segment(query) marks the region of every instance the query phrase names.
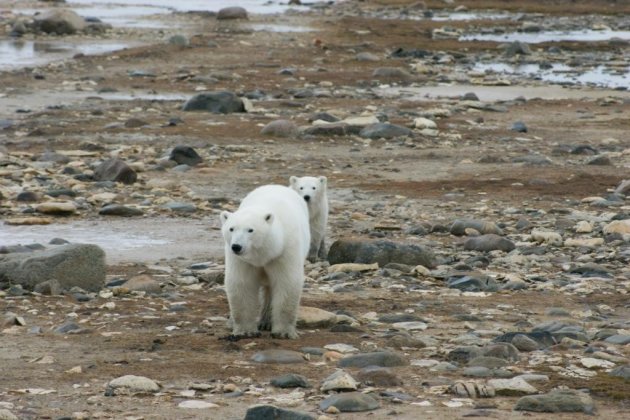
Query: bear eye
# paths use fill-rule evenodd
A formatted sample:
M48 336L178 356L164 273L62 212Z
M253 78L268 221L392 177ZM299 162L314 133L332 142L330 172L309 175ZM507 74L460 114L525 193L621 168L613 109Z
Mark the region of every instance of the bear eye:
M230 230L228 231L233 232L234 230L234 228L232 227L228 229Z
M250 229L252 228L248 229L248 231L249 233L253 233L254 231L254 229Z
M313 190L316 190L316 187L312 187Z
M301 187L300 186L300 190L303 190L305 188Z

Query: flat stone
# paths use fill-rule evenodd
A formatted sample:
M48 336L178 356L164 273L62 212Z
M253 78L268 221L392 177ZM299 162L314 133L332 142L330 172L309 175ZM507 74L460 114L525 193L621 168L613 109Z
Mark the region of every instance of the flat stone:
M528 394L533 394L538 392L538 390L523 379L518 377L516 377L509 379L494 379L488 380L488 385L492 386L495 390L497 395L512 396Z
M541 348L545 348L557 344L557 342L549 331L536 331L534 332L510 332L494 338L493 342L502 342L511 343L516 335L523 335L535 341L539 344Z
M338 370L323 380L322 385L319 389L323 392L332 391L352 391L358 389L359 383L351 375L346 372L342 370Z
M503 231L494 223L473 219L458 219L453 222L450 228L450 233L459 236L466 235L466 229L473 229L477 231L482 234L491 234L502 235Z
M126 376L119 377L112 380L108 383L108 387L112 389L116 392L120 390L130 393L152 393L160 391L160 386L154 381L146 377L131 375L124 375Z
M99 215L110 216L131 217L140 216L145 213L140 209L126 206L118 204L109 204L99 209Z
M630 335L624 334L616 334L606 338L604 341L608 343L620 345L625 345L630 344Z
M44 214L57 215L70 215L75 213L77 209L76 205L71 202L46 202L35 206L35 210L40 213Z
M623 378L625 381L630 382L630 365L625 365L623 366L619 366L611 370L609 373L610 376Z
M261 130L261 134L268 136L287 138L297 136L299 129L297 125L293 121L287 120L277 120L269 123Z
M245 19L249 18L248 17L247 12L243 7L234 6L230 7L226 7L219 10L217 14L217 20Z
M171 151L168 159L173 161L180 165L194 166L204 161L194 148L189 146L183 145L176 145Z
M464 243L464 249L467 250L487 252L495 250L499 250L505 252L510 252L516 248L514 243L508 239L495 234L486 234L481 236L468 238Z
M151 294L159 294L162 290L160 284L150 276L145 274L141 274L133 277L124 283L124 287L132 291L140 291L145 292Z
M560 412L580 412L588 414L594 414L595 410L594 402L589 395L575 390L557 390L546 394L525 396L518 400L514 409L518 411L547 412L557 413Z
M537 342L526 335L522 334L518 334L514 336L511 342L519 351L529 352L537 350L541 347Z
M495 396L495 391L492 386L488 385L481 384L474 382L458 381L449 388L450 393L460 397L467 398L490 398Z
M482 352L484 356L497 357L509 361L516 362L520 360L520 355L518 350L513 344L502 342L489 344L482 348Z
M585 367L589 369L600 368L611 368L615 366L615 363L606 360L595 358L588 357L580 358L580 363Z
M304 388L310 388L311 386L308 381L306 377L296 374L286 374L273 378L271 381L271 385L281 388L295 388L299 387Z
M499 358L490 356L478 356L468 361L468 366L473 367L485 367L489 369L504 367L510 365L510 363L504 359Z
M253 355L251 360L258 363L283 364L300 363L304 363L304 359L302 353L294 351L281 349L273 349L269 350L264 350Z
M13 414L10 410L6 409L0 409L0 420L19 420L19 418Z
M408 128L401 126L385 122L386 123L379 123L368 126L364 128L360 131L359 136L365 138L374 139L378 139L382 138L389 139L406 136L413 136L413 131Z
M411 321L409 322L400 322L394 323L393 322L392 327L399 330L414 331L419 331L427 329L428 325L426 323L418 321Z
M624 220L616 220L611 222L604 226L603 231L606 234L612 234L616 233L624 235L630 235L630 219L626 219Z
M114 158L103 162L94 169L94 179L97 181L110 181L119 182L125 184L132 184L136 182L137 178L136 172L128 165L124 161Z
M402 385L403 381L397 376L393 370L385 367L372 366L368 366L361 369L357 374L357 378L362 382L367 385L381 387L397 387Z
M380 67L373 70L372 75L373 78L381 78L401 80L410 80L413 76L405 69L397 67Z
M281 408L271 405L258 405L248 408L244 420L287 420L313 420L317 419L317 416L307 413Z
M337 315L333 313L317 308L312 307L300 306L298 310L297 325L300 328L324 328L329 327L337 323Z
M238 98L234 93L227 91L217 91L213 92L206 92L195 95L184 104L182 110L185 111L203 111L220 114L225 114L239 112L245 112L245 108L242 99Z
M196 212L197 209L195 205L191 203L173 202L172 202L164 204L164 208L177 213L192 213Z
M319 406L320 410L325 411L330 407L334 407L341 412L358 412L374 410L380 407L380 405L378 401L369 395L356 392L350 392L330 396L321 402Z
M338 366L343 368L348 367L352 367L363 368L369 366L391 367L408 365L409 363L404 357L396 353L383 351L381 352L375 352L358 354L345 357L338 362Z
M491 377L492 375L492 371L491 369L484 366L471 366L464 369L463 374L464 376L477 377Z
M491 277L476 273L468 273L464 272L462 273L456 273L451 275L447 278L446 285L451 288L469 292L475 292L486 291L493 292L498 290L498 285Z
M219 407L219 405L210 402L199 400L187 400L183 401L178 404L178 408L191 409L206 409Z
M431 268L435 265L434 255L430 250L422 246L418 245L405 244L382 240L346 239L341 239L334 242L330 248L327 258L331 265L343 263L352 263L369 264L378 263L381 267L393 262L415 266L420 265Z
M106 270L105 263L105 253L99 246L88 244L69 244L42 251L35 251L31 253L14 253L0 256L0 278L11 283L21 285L30 290L40 283L52 280L58 281L60 289L68 290L76 286L88 291L98 291L104 286Z

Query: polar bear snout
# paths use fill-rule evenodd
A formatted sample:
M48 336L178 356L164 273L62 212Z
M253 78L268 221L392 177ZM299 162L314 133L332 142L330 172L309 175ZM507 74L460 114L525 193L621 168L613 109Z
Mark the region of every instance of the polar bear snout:
M311 198L310 195L306 195L303 197L306 202L309 202Z
M231 250L236 254L238 255L239 254L242 252L243 248L240 244L232 244L231 246Z

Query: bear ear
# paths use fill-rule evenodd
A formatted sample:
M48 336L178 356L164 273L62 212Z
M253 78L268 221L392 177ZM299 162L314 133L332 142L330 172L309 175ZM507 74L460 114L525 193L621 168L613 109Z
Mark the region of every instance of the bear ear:
M321 184L325 186L327 183L327 178L324 176L320 176L319 179Z
M222 213L221 211L220 218L222 226L228 219L230 215L233 214L227 211L223 211Z
M267 214L266 214L264 219L267 223L271 224L273 222L274 218L273 214L269 213Z
M291 176L290 179L290 184L293 185L297 183L298 179L296 176Z

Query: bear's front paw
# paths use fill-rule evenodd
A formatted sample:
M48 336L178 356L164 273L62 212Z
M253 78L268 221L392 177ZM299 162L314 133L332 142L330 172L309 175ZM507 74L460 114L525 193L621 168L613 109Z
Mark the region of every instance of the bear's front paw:
M271 333L271 337L275 339L297 339L299 336L297 332L295 331L291 331L283 332L285 331L281 332L273 332Z
M272 327L271 321L267 319L268 320L261 320L261 321L258 325L258 329L261 331L271 331Z
M261 336L261 332L256 332L254 333L239 334L235 335L236 334L230 334L226 336L220 337L219 340L223 340L233 342L240 341L238 340L252 338L257 338Z

